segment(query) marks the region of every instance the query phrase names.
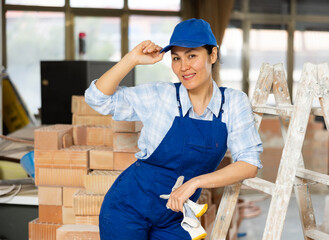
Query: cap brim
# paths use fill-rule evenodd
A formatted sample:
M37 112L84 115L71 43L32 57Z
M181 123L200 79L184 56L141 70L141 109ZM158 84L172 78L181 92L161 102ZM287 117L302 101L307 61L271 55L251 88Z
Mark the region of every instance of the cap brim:
M193 48L200 47L206 45L206 42L205 44L201 43L189 42L183 41L185 42L178 42L170 44L163 48L160 52L160 53L169 51L170 49L171 51L171 47L176 46L188 48Z

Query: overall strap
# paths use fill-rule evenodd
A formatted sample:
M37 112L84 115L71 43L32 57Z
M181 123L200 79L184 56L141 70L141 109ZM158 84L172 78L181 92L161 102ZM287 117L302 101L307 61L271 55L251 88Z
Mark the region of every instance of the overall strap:
M219 87L219 88L221 92L221 102L220 111L218 117L219 118L221 118L221 116L224 111L222 108L223 108L223 104L225 103L225 98L224 94L226 87Z
M182 113L182 109L180 99L179 92L179 88L181 84L182 83L174 83L174 84L176 88L176 95L177 103L180 115L181 118L183 114Z

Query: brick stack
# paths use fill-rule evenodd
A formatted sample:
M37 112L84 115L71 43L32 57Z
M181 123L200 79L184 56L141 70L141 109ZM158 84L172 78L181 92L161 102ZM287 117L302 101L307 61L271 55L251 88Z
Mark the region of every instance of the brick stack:
M138 151L137 144L138 133L141 128L141 124L136 122L113 122L110 116L102 116L95 112L83 101L83 97L74 96L72 100L73 122L84 125L74 125L58 124L45 127L35 130L35 182L38 187L39 209L39 218L29 222L29 240L42 240L99 239L98 217L104 196L119 174L135 161L134 154Z

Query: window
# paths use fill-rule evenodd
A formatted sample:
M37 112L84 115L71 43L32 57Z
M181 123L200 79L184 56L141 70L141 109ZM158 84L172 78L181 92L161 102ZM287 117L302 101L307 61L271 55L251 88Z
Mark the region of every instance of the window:
M220 70L220 75L221 85L227 87L233 88L235 89L242 90L242 55L243 37L243 33L241 27L241 21L231 21L231 22L225 32L223 40L221 45L220 52L220 63L221 61Z
M250 0L250 12L256 13L269 14L288 14L290 10L290 1L288 0L275 0L277 1L269 0Z
M296 28L294 35L294 59L295 57L294 66L293 76L294 86L294 97L298 86L302 72L303 64L307 62L310 62L314 64L318 64L324 62L329 62L329 54L328 56L329 48L328 44L329 40L329 25L321 23L297 23Z
M5 17L6 34L2 39L5 47L4 60L10 79L16 86L23 100L31 111L36 115L41 105L41 97L40 60L70 60L79 59L78 49L79 45L79 33L86 33L86 51L85 60L108 61L119 61L122 55L142 40L150 39L162 46L168 44L173 28L180 20L180 0L157 1L145 0L68 0L5 0L3 7ZM175 77L172 73L170 65L170 57L167 53L165 59L154 66L144 66L136 68L136 84L152 81L174 81ZM142 33L141 38L136 38L136 33Z
M121 58L121 41L120 22L120 18L110 17L75 17L75 59L79 59L78 47L79 45L79 33L84 32L86 35L86 53L85 60L90 60L119 61Z
M6 4L17 5L23 5L40 6L55 6L60 7L64 6L65 2L65 0L5 0Z
M297 14L305 15L309 14L322 15L328 15L329 9L329 5L327 0L299 0L297 3Z
M181 19L177 17L160 17L140 16L136 16L132 15L129 20L129 50L133 49L136 45L145 40L150 40L163 47L169 44L169 40L172 32L175 26ZM177 81L176 77L171 69L171 60L170 53L166 53L163 60L159 62L154 65L145 65L136 67L135 77L135 81L136 85L148 82L161 81L169 82L173 82Z
M123 8L124 5L123 0L83 0L70 0L70 5L71 7L90 8Z
M263 63L271 63L269 64L283 63L286 69L287 63L286 54L287 50L288 36L285 25L267 25L253 24L250 33L250 60L249 83L249 96L252 96L258 77L260 69Z
M179 11L180 9L180 0L168 0L162 1L146 0L140 1L142 0L128 0L128 5L130 9L147 10L151 10L170 11Z
M40 60L65 60L64 39L64 13L46 12L8 11L6 14L6 23L7 61L7 69L11 80L18 90L23 99L27 104L31 112L37 113L41 105L41 94L40 71Z

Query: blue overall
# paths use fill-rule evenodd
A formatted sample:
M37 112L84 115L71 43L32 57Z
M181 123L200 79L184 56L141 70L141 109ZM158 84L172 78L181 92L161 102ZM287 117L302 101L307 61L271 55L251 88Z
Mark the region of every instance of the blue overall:
M180 224L183 218L182 212L178 213L166 208L167 201L158 197L162 194L169 194L176 181L179 176L184 176L186 181L194 177L215 171L217 167L224 155L227 149L227 131L226 124L221 121L223 111L222 107L225 100L224 95L225 88L220 88L222 94L222 99L219 116L217 118L214 114L212 121L198 120L190 118L187 113L183 118L179 95L179 88L180 84L175 84L176 88L176 92L180 116L176 116L170 129L162 141L150 157L144 160L138 160L128 168L119 176L106 195L102 205L99 220L100 232L101 240L174 240L191 239L189 234L182 228ZM200 188L189 198L193 201L197 201L201 192Z

